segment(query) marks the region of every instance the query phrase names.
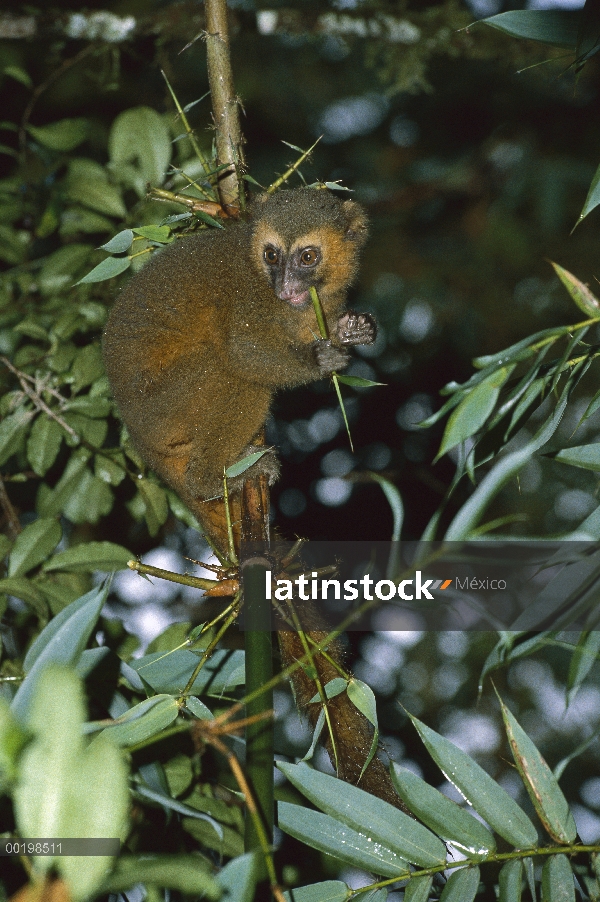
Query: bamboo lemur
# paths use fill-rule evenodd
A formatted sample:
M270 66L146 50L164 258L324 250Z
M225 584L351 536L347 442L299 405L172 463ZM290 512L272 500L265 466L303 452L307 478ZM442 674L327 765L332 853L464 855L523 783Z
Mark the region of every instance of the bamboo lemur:
M315 381L348 364L347 346L373 343L377 326L370 315L343 311L348 287L357 273L359 253L367 234L366 215L360 206L322 190L298 189L260 197L252 204L250 220L184 239L157 255L127 285L114 306L104 336L104 361L114 395L132 440L146 462L180 495L221 551L227 551L222 502L206 500L222 496L223 469L255 450L253 444L265 423L275 390ZM374 734L370 724L343 693L329 701L330 718L335 728L335 753L330 738L324 740L333 762L337 754L339 776L402 808L383 763L375 757L361 776ZM315 683L299 668L293 678L297 701L315 725L320 706L307 704L316 691ZM265 472L272 483L278 476L278 463L274 453L268 453L240 477L230 481L229 490L236 494L247 477ZM290 630L279 635L284 667L305 653L297 634ZM315 339L317 323L308 288L317 288L331 339ZM323 685L339 673L324 655L314 658ZM318 641L327 634L314 633Z
M155 255L122 291L113 309L104 336L104 363L117 403L132 440L142 457L178 494L218 542L205 500L223 495L223 470L256 449L252 445L267 419L274 390L311 382L346 366L349 356L345 346L373 343L377 330L371 315L343 311L347 290L357 271L359 253L367 234L365 213L357 203L340 200L325 190L298 189L260 197L252 204L250 220L190 237ZM229 490L236 493L244 479L264 471L272 483L278 476L278 462L273 452L266 454L242 476L230 481ZM329 328L330 340L315 339L317 325L309 289L317 288Z

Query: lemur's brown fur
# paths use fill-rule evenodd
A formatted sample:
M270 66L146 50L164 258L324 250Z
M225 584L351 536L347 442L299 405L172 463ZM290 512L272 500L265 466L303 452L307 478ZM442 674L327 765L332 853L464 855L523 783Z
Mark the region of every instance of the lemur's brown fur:
M325 190L298 189L256 199L248 220L185 238L159 253L127 284L115 303L104 334L103 353L107 373L120 411L132 441L147 464L177 492L221 552L227 549L222 496L223 470L251 452L267 418L274 391L314 381L348 364L346 345L373 342L376 324L368 314L343 313L347 290L357 272L359 251L367 235L364 210L352 201L342 201ZM343 763L345 778L356 783L368 751L370 726L343 694L354 722L354 765ZM234 519L239 519L239 492L243 479L265 472L273 482L279 471L274 453L267 453L244 475L230 481ZM319 340L314 308L307 289L317 288L332 341ZM303 671L298 671L297 695L312 721L318 706L305 704L314 691L302 689ZM287 664L296 656L294 632L288 632L282 652ZM369 773L384 771L390 791L400 805L381 763L373 761L360 782L368 790ZM330 701L331 711L340 709L342 695ZM357 730L366 734L359 743Z

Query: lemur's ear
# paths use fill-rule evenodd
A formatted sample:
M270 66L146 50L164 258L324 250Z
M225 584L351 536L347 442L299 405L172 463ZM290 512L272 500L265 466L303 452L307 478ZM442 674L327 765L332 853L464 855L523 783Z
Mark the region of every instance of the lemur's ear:
M353 201L348 200L342 204L342 208L346 221L346 228L345 237L349 240L353 240L360 246L365 243L368 233L368 219L364 210L360 205Z

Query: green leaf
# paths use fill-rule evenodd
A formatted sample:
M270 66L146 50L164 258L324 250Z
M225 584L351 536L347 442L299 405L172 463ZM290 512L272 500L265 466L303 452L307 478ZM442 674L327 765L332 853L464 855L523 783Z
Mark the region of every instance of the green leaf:
M443 840L448 841L466 853L469 858L484 857L495 851L496 846L494 838L487 828L458 805L410 771L392 763L391 772L392 781L398 793L412 813Z
M73 377L72 390L75 394L83 388L95 382L104 375L104 366L103 366L101 349L99 344L92 343L78 350L71 369L71 376ZM99 415L106 416L110 410L106 409L105 413Z
M108 541L99 542L84 542L55 555L43 565L43 571L65 570L76 572L113 571L126 568L128 561L132 559L132 554L124 547Z
M103 419L107 417L111 410L112 405L109 399L104 397L92 397L88 396L78 397L68 401L65 405L64 410L70 413L75 412L94 419Z
M580 310L587 316L592 317L596 317L600 316L600 302L591 291L587 285L578 279L565 269L552 261L550 262L560 280L566 288L571 298Z
M103 281L117 276L129 268L131 262L128 257L108 257L96 266L85 276L74 284L93 283Z
M436 459L440 457L449 450L475 434L485 423L493 411L502 386L506 381L514 369L514 364L505 367L501 367L492 373L475 387L459 404L450 417Z
M113 122L109 137L109 151L112 168L118 178L128 186L134 188L140 197L145 196L147 183L154 185L161 184L170 161L172 152L171 137L165 120L153 109L143 106L121 112Z
M551 856L547 859L542 869L542 892L544 902L575 902L575 895L573 875L569 859L563 854Z
M129 229L124 229L116 234L106 243L99 248L113 254L123 253L130 248L134 238L133 230Z
M67 198L100 213L121 219L125 217L127 212L122 196L121 189L110 181L108 169L93 160L83 158L70 160L67 175L64 181L64 190ZM111 249L111 253L117 253L116 249Z
M113 486L117 486L126 478L125 460L121 452L117 452L114 456L115 460L108 457L104 454L96 454L94 461L94 472L97 477L106 483Z
M565 448L551 455L554 459L562 463L577 467L594 471L600 471L600 443L592 443L585 445Z
M62 529L57 519L39 518L24 529L16 539L9 557L8 570L8 577L14 577L21 576L27 573L46 559L51 552L56 548L62 537Z
M355 388L367 388L377 386L384 386L387 384L369 380L361 377L350 376L338 374L338 381Z
M8 701L0 696L0 793L4 794L17 777L18 771L18 760L21 752L28 740L27 734L12 714Z
M319 883L297 888L283 894L286 902L346 902L350 899L352 892L346 884L339 881L325 881Z
M546 830L554 841L561 843L572 843L577 835L577 829L568 805L555 777L536 747L504 703L499 698L503 718L515 763L536 811Z
M368 836L351 829L332 817L300 806L283 802L278 802L278 825L284 832L305 843L310 847L329 854L354 867L360 867L386 877L395 877L409 872L408 863L390 849L380 843L374 842Z
M105 727L96 741L106 734L116 744L123 747L132 746L160 733L177 719L179 712L179 707L175 698L170 695L161 694L149 698L134 706L114 721L114 724ZM87 732L104 727L103 721L85 725Z
M462 868L452 872L444 889L440 897L440 902L473 902L478 890L480 879L479 868L476 867L472 868Z
M30 421L35 413L22 407L6 417L0 422L0 465L4 464L9 458L14 453L19 449Z
M597 207L600 202L600 165L596 171L593 178L581 212L578 218L578 223L582 221L589 213Z
M502 866L499 876L499 893L498 902L521 902L522 890L522 862L518 859L508 861Z
M389 504L393 515L393 527L391 541L395 542L399 541L404 519L404 508L401 495L396 486L389 480L379 474L369 471L368 477L380 485Z
M167 655L162 652L150 654L130 662L133 668L156 692L180 695L198 664L198 656L187 649L177 649ZM206 694L219 698L225 692L243 684L245 679L244 662L244 652L239 650L234 651L216 650L208 660L196 678L191 691L196 695Z
M278 767L296 788L321 810L355 830L364 834L414 864L427 867L443 864L446 860L445 847L430 831L404 813L357 787L347 784L336 778L314 770L304 763L294 765L277 761Z
M39 675L49 663L76 664L92 633L108 593L108 587L97 587L74 602L56 615L38 636L30 647L24 660L23 667L27 675L17 692L11 706L14 713L20 718L24 717L29 708Z
M340 677L336 677L328 682L323 688L326 698L330 699L346 691L348 684L344 678ZM318 692L309 701L309 703L321 703L321 697Z
M253 902L257 873L256 853L247 853L231 861L217 873L216 878L225 894L224 902Z
M63 246L45 258L38 281L41 292L47 296L58 294L71 287L74 279L82 267L87 264L92 250L90 245L82 243L75 243ZM63 317L55 321L52 331L59 337L69 338L79 327L80 322L75 309L66 308ZM69 334L61 333L61 327L65 322L69 322Z
M185 705L186 709L195 717L201 720L209 720L214 718L214 714L210 710L201 700L194 696L190 696L186 698Z
M17 827L23 836L81 838L110 837L123 838L127 831L127 814L129 801L127 769L121 752L107 740L85 747L81 731L84 715L83 693L80 681L70 669L55 664L45 667L31 700L28 727L35 737L22 754L19 782L13 794ZM70 898L77 902L93 897L112 860L105 856L33 857L34 869L39 873L55 867L67 884Z
M102 480L93 476L87 466L89 455L88 449L79 449L73 453L59 481L52 491L38 496L38 509L43 516L55 516L62 513L74 523L95 523L112 509L113 497L110 487Z
M417 730L430 755L451 783L455 785L480 816L501 836L517 848L531 848L537 845L537 831L532 822L507 792L469 756L448 740L437 733L409 713L410 718Z
M424 876L411 879L406 886L404 894L404 902L428 902L430 890L433 882L433 877L429 876Z
M225 476L229 479L236 477L247 471L252 466L266 453L271 449L266 448L264 449L253 453L242 458L234 464L229 467L225 470Z
M44 413L40 413L32 425L27 442L27 458L34 472L40 476L44 476L56 460L65 432L61 426L53 419Z
M580 11L556 10L513 10L480 20L482 23L498 29L514 37L532 40L552 45L572 48L576 48L580 16Z
M89 120L80 117L78 118L69 118L58 121L45 126L36 126L28 125L27 130L35 140L49 149L61 152L69 152L81 144L87 137L89 133Z
M172 231L167 225L150 225L145 227L135 228L134 227L133 232L138 235L151 241L164 244L174 241Z
M220 886L208 872L208 866L204 857L193 853L185 855L122 855L117 861L109 876L105 878L101 888L101 894L126 892L136 884L142 884L173 889L185 894L217 900L222 896Z
M168 504L165 490L146 478L137 481L137 487L143 499L145 507L145 517L149 532L153 537L158 531L158 530L166 520L168 516Z
M347 692L350 699L355 706L377 730L378 725L376 703L375 695L370 687L365 683L353 677L347 685Z
M23 69L21 67L9 65L4 67L3 73L15 79L27 87L32 87L33 85L32 81L28 73Z
M570 663L567 685L567 692L568 704L570 704L592 667L599 660L600 644L600 631L592 630L583 630L580 636Z
M506 482L513 477L552 436L560 423L574 384L571 378L565 386L552 413L541 426L531 440L519 449L505 455L495 464L455 516L447 530L445 536L446 541L456 541L465 539L476 526L488 505Z

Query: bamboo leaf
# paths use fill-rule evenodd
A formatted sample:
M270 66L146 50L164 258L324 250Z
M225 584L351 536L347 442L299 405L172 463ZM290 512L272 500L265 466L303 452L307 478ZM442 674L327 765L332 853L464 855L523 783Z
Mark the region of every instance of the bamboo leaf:
M592 443L563 449L549 456L558 461L565 464L593 471L600 471L600 443Z
M278 825L283 831L313 848L331 855L354 867L360 867L386 877L398 877L409 872L408 864L394 851L343 824L329 815L285 802L278 802Z
M478 890L480 879L479 868L475 867L473 868L462 868L453 872L450 876L446 885L440 897L440 902L473 902Z
M532 822L507 792L469 756L448 740L409 714L410 718L417 730L429 753L450 782L454 784L473 807L497 833L517 848L530 848L537 845L537 831Z
M288 902L346 902L350 899L352 892L346 884L339 881L326 881L319 883L310 885L294 889L288 892L284 893L284 899Z
M568 858L562 854L549 857L542 868L542 892L544 902L575 902L575 895L573 873Z
M596 317L600 316L600 302L591 291L587 285L582 282L568 271L552 261L550 262L558 277L567 290L571 298L580 310L589 317Z
M546 9L548 10L514 10L498 14L481 20L484 24L500 30L514 37L541 42L547 44L576 49L580 17L579 11Z
M336 778L314 770L304 763L294 765L277 761L278 767L296 788L320 809L353 829L364 834L412 863L427 867L443 864L446 860L445 847L431 832L407 815L357 787L344 783Z
M493 835L487 828L458 805L410 771L394 763L391 769L392 781L398 793L413 814L442 839L463 850L469 857L484 857L495 850L496 846Z
M506 367L502 367L494 372L472 390L460 403L449 418L436 459L480 430L492 413L499 395L501 388L514 368L514 363Z
M404 902L428 902L430 890L434 879L430 876L424 876L411 879L406 886L404 894Z
M255 452L244 457L226 469L225 474L226 478L233 478L238 476L247 471L252 466L266 453L271 449L267 448L264 448L266 449Z
M501 869L499 875L499 891L498 902L521 902L522 890L522 874L523 870L521 860L515 859L506 862Z
M578 223L582 221L589 213L597 207L600 202L600 165L596 171L593 178L581 212L578 219Z
M499 697L504 723L516 765L537 813L550 836L558 843L572 843L577 835L577 829L567 802L552 772L534 744L521 727L514 716Z
M102 261L74 285L99 282L112 278L120 274L129 268L131 262L129 257L113 257L111 256Z
M112 254L117 254L126 252L131 246L134 236L133 230L129 229L124 229L118 233L106 243L100 246L100 249L104 250Z
M570 663L567 685L567 699L569 705L594 664L598 661L600 648L600 631L592 630L584 630L580 636Z
M24 660L23 667L27 675L17 692L11 705L13 712L22 717L28 710L39 674L49 662L76 665L88 641L106 599L108 591L108 586L101 586L94 589L65 608L52 619L32 644Z

